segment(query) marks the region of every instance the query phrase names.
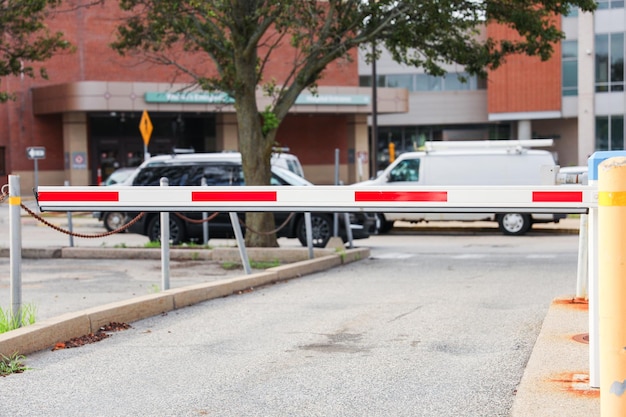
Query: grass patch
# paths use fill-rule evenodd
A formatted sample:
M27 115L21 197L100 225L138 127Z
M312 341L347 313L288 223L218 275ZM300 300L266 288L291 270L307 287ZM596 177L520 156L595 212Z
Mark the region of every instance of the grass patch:
M22 327L23 326L35 323L36 313L36 307L31 304L23 305L20 309L17 316L13 316L12 312L9 310L4 310L0 308L0 334L19 328L21 323Z
M22 363L25 359L24 355L19 355L17 352L10 356L10 357L0 354L0 376L6 376L10 374L23 372L29 369Z
M196 243L191 242L189 243L183 243L179 245L171 245L172 248L185 249L209 249L213 248L209 245L204 245ZM161 246L160 241L151 241L144 244L145 249L146 248L160 248Z
M250 261L250 265L252 269L266 269L274 267L280 266L281 264L279 260L274 260L272 261ZM221 265L222 268L226 270L230 270L243 269L243 265L241 263L233 262L223 262Z

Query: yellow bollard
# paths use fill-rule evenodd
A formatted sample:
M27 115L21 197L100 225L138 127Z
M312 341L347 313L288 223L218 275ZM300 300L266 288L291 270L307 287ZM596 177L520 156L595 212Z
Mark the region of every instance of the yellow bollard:
M389 162L391 163L395 161L395 144L392 142L390 142L388 146L389 158Z
M606 160L598 166L598 284L600 368L600 383L601 413L602 417L626 417L626 157L615 157Z

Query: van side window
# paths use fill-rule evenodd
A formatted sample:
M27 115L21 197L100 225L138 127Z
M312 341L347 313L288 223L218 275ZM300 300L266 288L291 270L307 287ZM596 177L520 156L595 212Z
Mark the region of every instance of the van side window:
M389 176L389 182L404 182L411 181L415 182L419 180L419 169L420 159L408 159L402 161L398 163L398 165L391 170Z

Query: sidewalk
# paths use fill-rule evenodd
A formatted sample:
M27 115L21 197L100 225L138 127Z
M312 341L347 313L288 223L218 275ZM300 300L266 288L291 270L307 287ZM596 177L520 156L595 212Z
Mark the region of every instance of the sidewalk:
M559 298L553 302L548 312L517 391L511 417L591 417L600 416L600 390L589 387L589 346L587 342L589 325L588 318L588 303L571 298Z

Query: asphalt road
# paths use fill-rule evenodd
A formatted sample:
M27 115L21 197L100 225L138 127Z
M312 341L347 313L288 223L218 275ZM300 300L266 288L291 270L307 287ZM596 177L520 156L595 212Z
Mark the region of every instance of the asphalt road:
M132 324L133 328L113 335L104 341L74 349L41 352L28 356L30 371L0 379L0 391L7 394L0 403L0 415L25 416L332 416L509 416L516 389L551 300L575 291L578 236L550 234L509 238L495 233L465 235L391 236L367 239L373 253L370 259L240 295L211 301Z

